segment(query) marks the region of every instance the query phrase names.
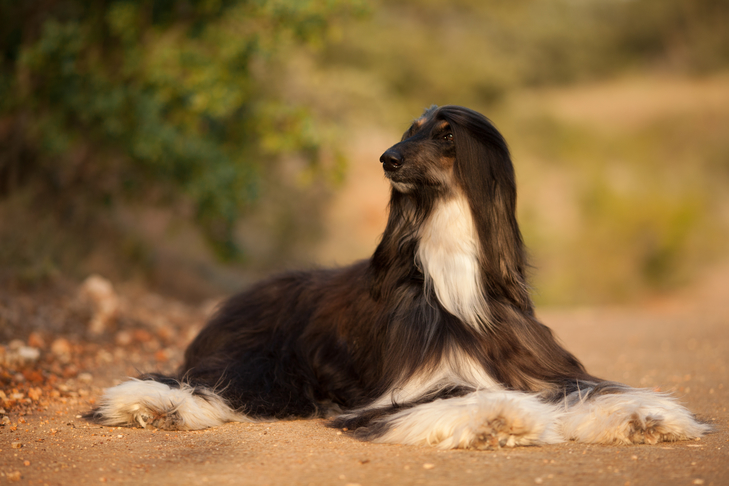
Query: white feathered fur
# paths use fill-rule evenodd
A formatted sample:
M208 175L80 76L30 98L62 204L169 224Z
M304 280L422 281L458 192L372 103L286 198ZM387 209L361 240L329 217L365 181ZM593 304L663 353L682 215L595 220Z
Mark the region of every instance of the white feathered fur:
M196 430L218 426L231 421L243 422L252 420L242 414L237 413L228 406L225 400L211 390L204 390L200 393L194 393L194 388L183 383L178 387L171 387L166 384L150 380L131 379L126 382L106 390L97 409L99 416L104 418L99 423L110 426L137 424L142 427L151 426L168 429L185 430Z

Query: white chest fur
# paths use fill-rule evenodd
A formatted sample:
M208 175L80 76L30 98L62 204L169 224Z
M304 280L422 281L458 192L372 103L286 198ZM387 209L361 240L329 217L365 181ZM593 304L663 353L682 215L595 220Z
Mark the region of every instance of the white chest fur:
M478 329L488 324L488 307L484 298L478 258L479 252L479 242L468 202L463 195L457 195L447 200L439 203L422 228L416 258L425 276L426 291L433 287L438 301L446 310L466 323Z

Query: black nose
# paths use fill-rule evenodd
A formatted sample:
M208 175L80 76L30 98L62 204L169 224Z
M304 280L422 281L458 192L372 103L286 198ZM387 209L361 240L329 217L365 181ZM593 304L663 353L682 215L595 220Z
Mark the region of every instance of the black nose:
M383 164L383 168L387 171L394 171L400 168L403 162L403 158L401 154L395 150L389 149L380 157L380 162Z

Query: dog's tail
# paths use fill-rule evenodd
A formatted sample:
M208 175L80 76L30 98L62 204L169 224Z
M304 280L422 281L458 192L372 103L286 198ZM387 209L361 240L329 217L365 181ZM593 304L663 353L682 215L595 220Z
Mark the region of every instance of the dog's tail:
M248 416L233 409L216 390L205 386L199 386L180 380L156 374L148 374L113 387L106 390L97 407L84 417L91 421L105 426L130 426L153 427L169 430L197 430L216 426L233 421L252 421Z

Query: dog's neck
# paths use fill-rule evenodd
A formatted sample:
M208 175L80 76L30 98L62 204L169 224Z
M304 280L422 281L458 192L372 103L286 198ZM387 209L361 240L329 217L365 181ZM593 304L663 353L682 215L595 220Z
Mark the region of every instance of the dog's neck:
M371 267L373 271L373 294L377 298L400 295L392 292L406 279L412 279L414 274L422 275L424 297L435 299L445 310L476 330L482 330L490 324L490 315L482 280L481 250L473 216L466 196L461 191L453 191L418 200L411 194L405 195L394 190L390 203L390 218L382 240L371 260Z
M425 291L427 296L432 289L438 301L447 311L475 329L481 329L489 323L488 308L481 280L481 265L479 261L480 249L478 237L468 201L463 194L457 191L454 195L436 202L432 210L420 228L417 237L416 263L425 276Z

